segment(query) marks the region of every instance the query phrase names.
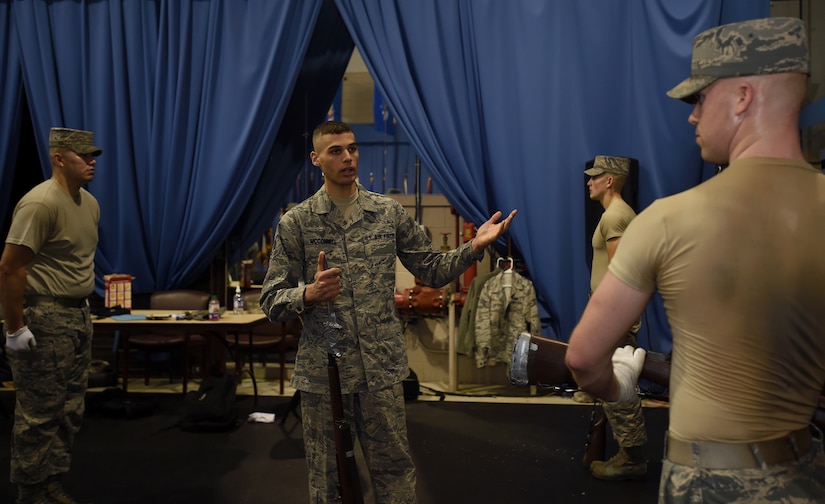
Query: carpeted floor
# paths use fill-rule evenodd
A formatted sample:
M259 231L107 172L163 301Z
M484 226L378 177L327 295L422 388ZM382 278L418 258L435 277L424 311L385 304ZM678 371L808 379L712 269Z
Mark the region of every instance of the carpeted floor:
M183 415L183 398L176 394L133 394L154 400L153 414L134 419L114 418L100 410L90 392L88 415L76 443L72 472L65 485L80 501L98 504L302 504L308 501L300 422L296 415L288 415L283 426L279 423L289 404L289 397L262 397L254 411L251 397L239 396L236 403L244 420L251 411L276 412L276 424L244 423L229 433L184 433L176 425ZM412 454L417 465L418 497L421 504L494 503L656 503L662 441L667 421L666 408L645 408L649 437L649 478L638 482L604 482L593 479L580 463L591 410L588 406L557 404L521 404L431 401L422 400L408 403L408 425ZM0 503L13 503L15 493L8 481L10 432L13 392L0 394ZM611 442L606 449L609 457L616 448Z

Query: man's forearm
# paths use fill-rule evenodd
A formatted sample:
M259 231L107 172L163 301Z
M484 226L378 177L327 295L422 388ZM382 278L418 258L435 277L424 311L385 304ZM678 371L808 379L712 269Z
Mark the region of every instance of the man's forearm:
M6 326L8 332L13 332L24 325L23 314L23 306L26 283L26 267L10 271L0 268L0 302L3 308L3 315Z
M570 368L578 387L594 396L609 402L613 402L617 400L619 396L619 385L613 372L612 364L609 361L606 368L601 366L597 369L584 369L578 370L572 367Z

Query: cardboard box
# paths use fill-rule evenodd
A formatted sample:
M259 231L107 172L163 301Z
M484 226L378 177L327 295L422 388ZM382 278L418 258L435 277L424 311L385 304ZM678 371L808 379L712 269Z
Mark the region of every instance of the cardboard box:
M126 274L110 274L104 276L104 307L109 308L119 306L125 309L132 309L132 284L133 276Z

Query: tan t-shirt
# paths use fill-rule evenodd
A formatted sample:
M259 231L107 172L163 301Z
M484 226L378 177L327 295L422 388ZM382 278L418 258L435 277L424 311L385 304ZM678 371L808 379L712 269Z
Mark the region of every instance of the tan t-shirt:
M635 218L636 214L632 208L623 200L617 198L612 201L604 211L594 232L591 240L593 251L593 255L591 271L591 292L594 291L606 273L609 261L607 247L607 241L622 236L630 222Z
M755 441L776 438L809 423L825 382L825 184L825 176L808 164L784 159L752 158L735 161L723 173L688 191L656 201L630 224L608 269L630 287L646 292L660 291L673 333L673 358L670 382L670 433L684 440Z
M47 295L59 297L80 298L92 293L94 286L94 260L98 239L98 226L100 211L97 200L86 190L81 189L79 199L75 200L61 188L54 179L48 179L35 187L22 198L15 208L12 223L5 243L27 246L36 254L27 269L26 295Z
M351 223L358 196L358 190L350 196L345 198L334 198L330 197L330 199L342 214L346 223Z

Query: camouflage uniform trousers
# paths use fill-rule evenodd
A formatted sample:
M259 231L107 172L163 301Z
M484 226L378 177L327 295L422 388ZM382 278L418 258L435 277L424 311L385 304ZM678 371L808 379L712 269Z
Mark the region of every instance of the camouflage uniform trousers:
M614 438L621 447L626 448L644 445L647 441L647 436L642 408L641 399L636 395L631 403L619 403L612 405L605 402L602 403L604 413L611 427Z
M825 457L820 436L815 442L811 452L794 462L774 465L766 468L744 469L706 469L676 464L664 459L660 481L658 503L663 504L691 504L708 503L731 504L776 503L811 504L825 502Z
M51 476L69 472L74 437L81 427L88 376L88 369L91 359L92 323L88 306L81 308L67 308L54 303L45 303L24 309L24 319L35 337L37 345L32 351L18 352L7 349L15 387L16 400L12 438L10 477L12 483L29 485L39 483Z
M411 456L407 437L406 416L402 384L376 391L343 395L343 406L345 417L349 420L354 444L359 441L366 461L376 504L415 503L415 468ZM310 502L314 504L326 504L335 501L338 494L338 477L330 397L328 393L318 394L301 391L301 404L303 435L309 475Z
M642 408L641 400L637 394L632 401L627 403L619 403L612 405L605 402L602 403L604 413L611 427L614 438L622 448L626 448L644 445L647 441L647 436ZM636 334L641 325L639 320L630 331L625 341L625 345L636 346Z

